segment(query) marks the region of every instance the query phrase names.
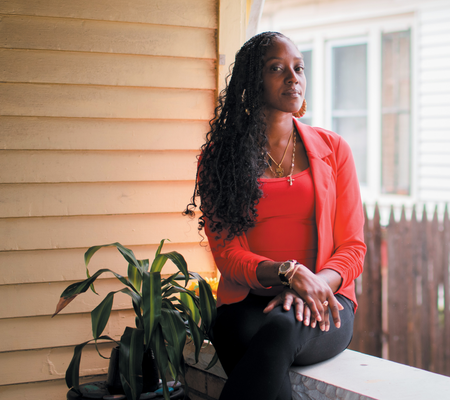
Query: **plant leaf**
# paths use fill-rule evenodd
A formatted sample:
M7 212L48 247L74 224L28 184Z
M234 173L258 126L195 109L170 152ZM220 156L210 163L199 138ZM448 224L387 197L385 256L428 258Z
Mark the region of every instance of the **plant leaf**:
M209 285L199 274L191 272L190 275L197 279L199 286L200 309L202 324L206 332L209 333L212 327L216 317L217 312L216 307L216 302L213 296L212 291Z
M183 307L188 309L184 312L187 316L189 325L190 335L193 340L195 348L195 361L197 364L200 351L203 344L204 338L204 334L198 325L200 321L200 313L198 308L198 304L193 300L198 298L190 293L184 292L180 294L180 301Z
M188 309L192 318L195 322L197 324L199 323L200 319L200 313L198 309L198 307L194 301L191 295L185 292L181 292L183 293L180 293L180 300Z
M138 296L138 299L133 298L132 303L136 316L135 322L136 324L136 328L140 329L144 329L144 324L143 317L141 312L142 302L142 298Z
M74 354L72 359L66 371L65 378L67 387L74 390L76 393L81 394L79 387L79 370L81 355L82 350L89 341L87 341L76 346L74 350Z
M217 352L215 352L213 357L208 365L205 369L207 370L211 368L215 365L219 358L218 359L218 355Z
M126 327L125 331L121 338L119 349L119 367L121 382L126 395L127 399L132 400L139 400L143 387L142 366L144 343L144 330Z
M176 287L167 285L167 286L162 289L163 296L164 298L168 298L171 296L184 291L180 290Z
M74 296L66 297L60 297L59 301L56 307L56 309L53 315L52 314L52 318L56 315L70 303L77 295L72 295Z
M109 319L113 305L114 295L117 292L109 292L105 297L101 303L91 312L91 316L92 330L94 339L97 339L102 333Z
M154 258L150 271L153 272L160 272L165 264L168 258L161 254L159 254Z
M129 263L128 266L128 271L127 273L130 284L134 287L137 292L140 292L141 288L142 278L142 269L140 269L136 268L133 264Z
M141 268L132 251L119 243L115 242L117 243L106 244L99 246L94 246L89 248L84 255L84 262L86 266L86 274L89 279L91 277L87 266L91 260L92 256L99 250L103 247L108 247L113 246L117 248L122 255L128 262L129 264L133 264L140 272ZM124 285L130 286L127 280L114 272L113 273ZM92 282L90 286L93 292L97 294L97 293Z
M169 368L169 359L164 338L162 333L162 329L159 323L155 328L154 333L151 337L151 347L154 353L156 362L157 362L163 389L164 397L165 400L170 400L170 394L168 390L167 385L166 375Z
M92 330L94 339L98 338L102 333L109 319L111 312L113 304L114 295L120 292L128 295L132 298L133 302L133 308L135 303L140 304L141 299L139 295L132 291L128 288L125 288L118 291L111 292L107 294L103 300L91 313ZM140 317L140 310L139 309L139 314L136 312Z
M74 283L70 285L64 290L58 303L54 314L52 315L54 316L67 306L76 296L87 291L92 283L103 273L108 272L112 273L114 276L127 286L134 290L134 288L125 278L120 275L109 269L101 269L87 279L83 281Z
M162 303L161 286L161 276L159 272L144 272L142 287L142 294L143 316L146 338L145 336L146 351L150 345L150 340L156 327L159 323L161 319L161 307Z
M171 241L168 239L162 239L159 245L155 254L154 260L153 260L151 268L151 272L160 272L162 268L167 260L161 257L160 256L161 251L165 240Z
M142 297L138 294L132 290L131 290L128 288L124 288L116 292L121 292L128 295L132 298L133 302L136 302L140 307L141 300L142 302Z
M173 251L168 253L162 254L164 256L171 260L178 268L184 276L185 278L185 287L188 283L189 279L189 273L187 268L187 264L183 256L179 253L175 251Z
M60 299L56 307L55 312L52 317L59 313L63 309L79 294L86 292L90 286L96 279L100 275L104 272L113 272L108 269L102 269L97 271L94 275L83 281L74 283L68 286L63 292L60 297Z
M167 343L167 350L170 361L174 368L176 373L180 371L183 355L183 351L186 340L186 327L178 311L172 309L162 308L162 312L161 325L163 337Z
M83 348L94 339L85 342L78 345L74 347L74 353L71 361L66 371L65 378L66 384L69 389L73 389L77 394L81 395L79 387L79 371L80 365L81 355ZM108 336L102 336L97 339L110 340L116 342Z
M179 285L175 280L170 282L172 286L171 288L167 290L167 292L176 293L186 293L190 295L194 300L195 301L199 302L198 297L194 291L187 289L184 287L180 285Z
M155 258L160 254L165 241L166 240L170 242L170 240L168 239L162 239L160 242L160 243L155 254Z
M177 272L166 278L163 280L162 281L161 286L164 287L164 286L172 283L172 281L176 280L179 274L179 272ZM184 280L184 277L183 278Z
M104 247L109 247L113 246L117 248L124 258L130 263L136 266L136 268L141 268L133 252L119 243L115 242L110 244L95 246L90 247L86 252L84 256L85 262L86 267L87 267L93 255L100 249Z
M203 344L204 338L205 338L203 332L189 314L186 314L188 319L188 321L191 337L194 343L195 349L195 362L197 363L199 359L199 355Z
M141 266L142 267L142 271L144 272L148 272L149 268L149 260L147 259L143 259L145 260L137 260Z

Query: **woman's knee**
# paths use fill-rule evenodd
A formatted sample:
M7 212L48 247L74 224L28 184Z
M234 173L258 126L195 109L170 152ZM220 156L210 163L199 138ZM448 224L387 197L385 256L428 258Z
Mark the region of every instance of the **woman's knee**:
M268 332L265 333L272 335L274 339L279 336L284 341L288 340L292 335L298 336L298 332L301 328L303 324L295 319L295 315L292 309L288 311L284 310L281 306L277 307L268 314L266 320L261 328Z

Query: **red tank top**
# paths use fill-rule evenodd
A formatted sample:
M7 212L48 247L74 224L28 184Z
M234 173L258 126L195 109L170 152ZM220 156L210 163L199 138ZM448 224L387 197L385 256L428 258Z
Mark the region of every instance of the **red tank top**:
M257 206L258 215L255 227L246 232L250 250L255 253L267 257L275 261L282 262L293 258L314 272L317 253L317 231L315 219L315 207L314 186L310 167L309 168L293 176L292 187L288 182L288 178L261 178L260 183L264 194ZM252 293L260 295L275 295L284 288L279 286L266 290L252 290Z

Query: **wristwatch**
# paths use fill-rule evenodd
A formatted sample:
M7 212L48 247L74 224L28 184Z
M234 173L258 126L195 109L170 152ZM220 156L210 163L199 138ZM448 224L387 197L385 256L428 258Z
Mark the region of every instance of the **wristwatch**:
M278 275L283 285L289 286L289 281L286 275L293 270L297 262L296 260L290 260L283 262L279 267L278 271Z

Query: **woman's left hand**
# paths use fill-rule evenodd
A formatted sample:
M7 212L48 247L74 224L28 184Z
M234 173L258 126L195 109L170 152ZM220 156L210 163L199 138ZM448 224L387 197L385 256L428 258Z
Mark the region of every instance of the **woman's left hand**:
M318 322L312 314L311 310L304 300L292 289L286 289L281 293L279 294L271 300L263 311L264 313L268 313L274 309L277 305L282 305L284 310L289 311L294 306L295 317L299 322L303 322L305 326L311 326L311 328L315 328ZM324 306L324 319L319 324L321 330L328 331L330 327L329 318L330 316L328 306ZM339 302L339 309L343 309Z
M339 311L343 310L343 306L339 303L333 293L339 286L341 282L341 276L336 272L329 269L324 269L316 274L303 265L297 263L297 267L294 271L290 279L291 288L305 301L311 312L311 316L312 326L315 325L314 321L318 323L321 330L326 332L329 328L329 317L333 317L334 325L340 329L340 320Z
M277 305L282 305L284 310L289 311L293 305L294 308L295 318L300 322L304 320L304 314L307 307L304 303L303 299L293 290L289 289L286 289L271 300L263 311L264 313L268 313L274 309ZM309 325L309 317L307 322L305 318L305 325Z

